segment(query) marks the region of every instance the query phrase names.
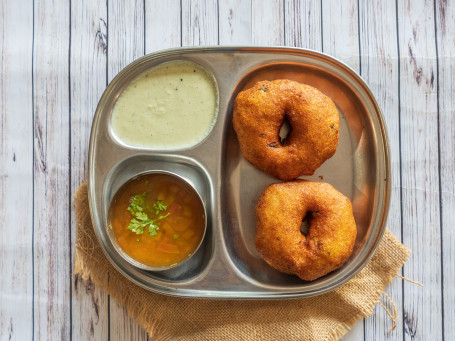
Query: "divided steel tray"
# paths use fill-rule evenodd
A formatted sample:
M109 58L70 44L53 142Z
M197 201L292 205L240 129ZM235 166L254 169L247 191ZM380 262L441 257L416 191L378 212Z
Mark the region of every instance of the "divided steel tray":
M288 298L305 297L324 293L344 283L364 267L373 254L384 232L390 199L391 179L388 139L382 114L369 88L353 70L332 57L310 50L276 47L208 47L204 48L181 48L163 51L142 57L123 69L108 86L98 104L92 127L89 152L89 199L95 232L105 254L112 264L125 276L142 287L165 294L178 296L220 298ZM255 205L261 193L268 185L280 181L251 166L242 156L232 124L233 103L237 93L260 80L289 79L314 86L333 99L340 113L340 141L335 155L324 163L313 175L301 178L330 183L351 200L358 231L357 238L352 256L342 268L312 282L305 282L297 277L280 273L266 264L255 249ZM188 261L172 269L159 272L149 272L132 266L118 254L107 235L107 216L110 200L124 182L137 174L152 170L165 170L179 174L193 184L206 204L208 223L205 238L197 253ZM202 142L190 148L163 151L125 145L112 134L111 113L116 101L129 82L146 69L170 60L187 60L197 63L214 75L219 93L219 108L217 120L211 132Z

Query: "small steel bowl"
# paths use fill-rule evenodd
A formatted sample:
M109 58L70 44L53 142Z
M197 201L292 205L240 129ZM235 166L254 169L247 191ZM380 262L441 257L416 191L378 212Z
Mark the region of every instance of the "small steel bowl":
M162 271L170 269L180 265L187 261L198 251L204 240L207 228L207 214L206 207L199 193L191 183L183 177L172 172L161 170L154 170L136 174L134 177L128 179L124 182L113 196L109 204L109 212L110 212L111 205L117 193L121 191L124 185L133 180L139 177L152 174L161 175L166 175L178 179L185 185L187 189L193 192L203 208L204 222L203 232L198 245L187 257L176 263L170 265L158 266L150 266L142 263L134 259L125 252L118 243L111 226L111 218L109 213L108 220L108 223L106 227L107 234L111 243L114 248L122 258L132 265L138 268L149 271Z

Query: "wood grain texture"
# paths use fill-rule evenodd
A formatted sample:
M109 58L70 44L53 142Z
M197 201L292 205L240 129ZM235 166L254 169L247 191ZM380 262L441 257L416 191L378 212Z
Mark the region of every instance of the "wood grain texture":
M252 7L251 11L252 15L251 19L252 31L252 44L254 45L275 46L284 45L285 40L284 33L284 5L283 1L275 0L252 0Z
M453 232L455 224L455 101L455 18L455 3L447 1L436 1L436 21L438 56L438 95L439 99L440 169L441 212L442 232L442 253L443 257L441 266L443 277L443 335L447 341L453 338L455 327L455 277L455 236Z
M144 2L140 0L129 1L115 0L108 1L108 8L107 37L108 35L107 60L108 80L111 81L121 69L136 59L144 55L145 51L144 10ZM127 313L116 301L111 299L109 312L110 322L109 328L111 340L147 340L147 334L129 317Z
M398 2L398 36L400 59L400 112L402 195L402 208L403 242L414 252L403 268L404 276L423 283L423 288L404 281L403 303L405 340L442 340L441 258L438 151L437 69L433 2L423 1Z
M356 71L360 73L359 44L358 15L357 0L342 1L330 0L322 0L322 48L323 52L331 55L339 59L347 64ZM346 341L364 339L364 324L360 320L343 339Z
M144 55L144 43L145 39L144 34L144 4L142 0L125 1L119 0L108 0L108 20L107 24L108 40L107 54L108 58L108 81L110 82L125 66Z
M70 196L68 179L69 175L69 44L70 7L68 2L36 1L34 8L34 54L33 58L34 120L34 299L34 340L69 339L71 334L71 270L70 223L69 208Z
M218 45L218 4L216 1L208 0L182 0L182 46L197 46Z
M0 340L146 340L147 336L119 304L97 289L89 282L85 284L71 277L74 236L73 192L87 176L87 151L91 122L96 104L107 83L126 65L146 53L182 45L250 44L259 45L287 45L321 50L342 60L362 74L371 88L384 112L389 132L392 161L392 198L388 226L414 253L402 272L407 277L424 283L423 288L396 279L387 290L399 310L398 331L388 332L391 322L382 309L377 306L371 319L357 323L343 340L452 340L455 323L455 238L452 231L455 223L455 87L455 4L445 0L388 1L282 0L168 0L98 0L89 2L38 0L2 0L0 4L0 206L0 271ZM22 230L19 235L11 226Z
M0 198L0 227L1 231L0 246L0 340L30 340L33 335L33 259L32 246L33 224L33 142L31 137L33 130L32 101L32 70L33 8L20 1L0 1Z
M382 2L359 2L359 36L361 56L360 65L362 71L361 75L370 87L384 115L388 130L392 167L392 192L387 226L397 238L401 238L400 169L400 147L399 94L398 87L399 83L396 16L391 14L389 9L395 5L395 1L389 0ZM372 318L365 320L365 340L403 340L403 322L400 318L396 331L392 333L386 333L393 325L385 310L378 304ZM402 280L396 280L387 288L386 292L394 301L399 317L403 317L402 300ZM383 296L383 302L387 301Z
M70 173L71 187L70 193L74 193L80 184L88 178L87 166L88 160L88 147L92 120L99 99L106 86L107 40L107 7L105 1L94 1L86 2L72 1L71 6L70 95L71 103L70 107L71 119L70 146L71 155ZM85 282L79 277L72 277L72 340L107 340L109 324L108 295L93 285L91 281ZM72 200L70 208L71 220L71 232L72 260L74 260L74 245L76 238L76 226L74 210L74 198Z
M110 340L116 341L117 340L121 341L122 340L128 341L129 340L139 341L144 340L148 340L147 333L129 316L127 311L118 301L111 299L111 303L110 324L111 325Z
M336 0L322 0L322 22L323 44L322 48L324 52L334 56L344 62L358 72L360 71L359 48L358 17L358 4L357 0L338 1Z
M170 0L166 1L156 0L145 0L145 52L146 54L157 51L162 49L173 48L181 46L181 23L180 0Z
M287 0L284 2L285 32L285 45L299 47L321 51L322 49L322 34L321 11L321 1L319 0L306 1L296 0Z
M242 1L238 0L219 1L219 43L222 45L251 45L252 35L251 18L252 12L252 5L251 0L246 0Z

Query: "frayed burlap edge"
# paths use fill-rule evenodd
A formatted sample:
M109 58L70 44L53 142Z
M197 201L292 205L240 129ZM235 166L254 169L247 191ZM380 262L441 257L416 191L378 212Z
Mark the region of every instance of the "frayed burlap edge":
M91 223L87 197L87 186L83 183L76 193L77 233L74 274L91 281L126 307L128 314L138 322L153 340L194 340L235 339L240 337L245 340L270 339L281 337L299 340L335 340L340 338L360 319L371 315L385 288L390 284L410 255L410 250L403 246L387 229L375 254L369 264L349 282L329 293L304 299L269 301L213 300L170 297L150 292L134 284L126 279L108 262L96 240ZM182 323L172 322L179 318ZM216 320L211 324L206 320ZM275 319L267 318L276 315Z

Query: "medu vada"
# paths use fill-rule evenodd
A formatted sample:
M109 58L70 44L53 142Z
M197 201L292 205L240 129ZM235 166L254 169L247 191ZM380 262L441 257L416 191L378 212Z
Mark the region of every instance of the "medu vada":
M337 147L339 134L339 115L336 107L332 100L314 87L289 80L260 81L251 88L240 92L235 99L233 114L233 125L237 135L241 151L246 160L261 170L277 178L284 180L291 180L303 175L312 175L317 168L326 160L334 155ZM280 137L280 130L286 119L292 129L284 141Z
M349 258L353 250L357 232L351 204L348 198L326 183L301 180L269 185L262 194L256 207L256 224L257 232L255 245L260 255L271 267L288 274L294 274L306 281L311 281L341 267ZM307 221L309 225L307 235L301 232L302 221Z

